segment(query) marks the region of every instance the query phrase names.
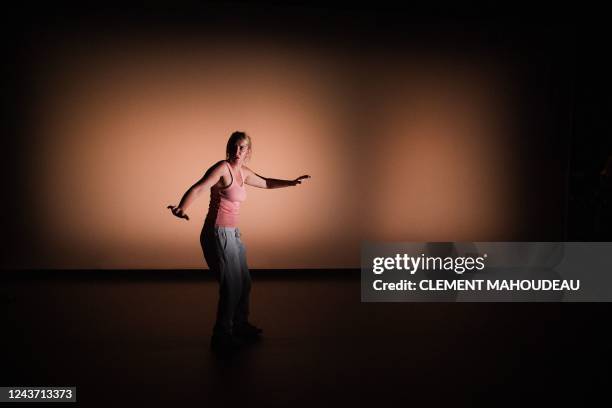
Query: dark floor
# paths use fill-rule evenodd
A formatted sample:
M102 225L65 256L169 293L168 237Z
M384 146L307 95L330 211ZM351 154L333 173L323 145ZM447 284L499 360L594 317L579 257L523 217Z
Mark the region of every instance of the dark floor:
M545 404L567 401L583 404L608 383L608 306L604 304L360 303L359 271L254 271L252 321L265 329L264 341L241 350L232 360L218 360L209 350L209 338L216 307L216 284L199 271L85 271L33 273L4 271L1 290L4 351L1 386L76 386L79 406L160 405L253 405L316 405L399 402L434 405L471 406L476 404L513 405L538 401Z

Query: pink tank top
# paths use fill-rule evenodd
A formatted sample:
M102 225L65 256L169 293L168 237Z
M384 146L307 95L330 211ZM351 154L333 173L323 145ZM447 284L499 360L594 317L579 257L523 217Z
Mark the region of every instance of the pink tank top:
M243 173L240 168L240 173L242 181L242 185L240 185L229 163L225 162L229 169L232 181L229 187L223 188L216 185L211 188L211 199L208 213L205 223L210 225L214 222L214 226L237 227L239 215L240 203L246 200L246 192Z

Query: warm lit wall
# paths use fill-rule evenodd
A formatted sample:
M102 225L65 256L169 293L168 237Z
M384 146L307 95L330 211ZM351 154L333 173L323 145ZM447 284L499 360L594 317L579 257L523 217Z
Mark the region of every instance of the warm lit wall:
M490 240L507 238L520 215L513 200L518 183L511 170L518 165L509 142L517 131L509 125L512 110L507 73L494 64L479 60L458 62L407 52L389 65L383 56L352 55L264 41L234 39L226 42L193 41L158 43L137 40L52 48L47 61L38 69L35 132L37 142L29 150L35 209L32 218L44 242L46 258L37 261L51 268L200 268L204 266L198 238L208 204L208 193L189 208L190 222L173 217L165 206L178 203L183 193L217 160L223 159L226 139L233 130L244 130L253 137L254 149L250 167L264 176L287 179L310 173L312 179L300 187L267 191L250 188L240 217L251 268L309 268L358 267L360 243L364 240Z

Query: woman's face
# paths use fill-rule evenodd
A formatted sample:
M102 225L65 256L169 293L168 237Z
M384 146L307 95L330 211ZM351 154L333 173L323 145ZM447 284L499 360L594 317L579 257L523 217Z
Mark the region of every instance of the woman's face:
M230 157L230 160L237 163L243 163L248 155L250 146L246 138L238 141L232 150Z

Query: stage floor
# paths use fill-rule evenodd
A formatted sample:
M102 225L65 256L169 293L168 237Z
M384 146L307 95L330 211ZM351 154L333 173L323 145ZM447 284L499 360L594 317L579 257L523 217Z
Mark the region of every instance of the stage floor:
M1 386L76 386L78 403L84 406L221 404L294 405L401 402L450 403L457 407L489 402L496 406L536 399L546 402L574 400L580 402L599 387L605 379L593 373L591 364L602 365L610 336L604 335L604 321L609 321L607 304L361 303L359 271L253 271L252 322L265 329L263 341L240 350L232 359L219 359L208 350L217 301L217 284L206 276L207 271L84 271L29 273L4 271L1 290L4 351Z

